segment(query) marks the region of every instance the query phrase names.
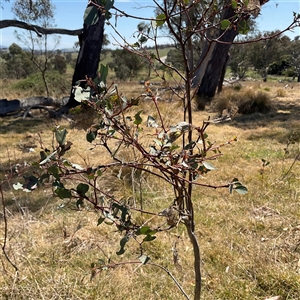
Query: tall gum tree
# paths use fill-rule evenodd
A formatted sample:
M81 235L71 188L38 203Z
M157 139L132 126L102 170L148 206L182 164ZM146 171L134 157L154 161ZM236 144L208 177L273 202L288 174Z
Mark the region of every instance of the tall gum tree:
M260 7L269 0L256 0L252 1L250 0L247 6L242 10L238 12L238 6L232 5L233 1L224 1L224 7L222 11L221 21L216 39L207 37L206 43L210 46L205 45L204 49L211 47L211 53L203 52L208 62L203 71L203 65L196 71L194 87L198 88L196 100L199 109L204 109L206 103L210 101L214 96L218 87L222 85L227 64L230 47L239 32L246 33L249 28L247 23L250 17L252 16L256 17L260 11ZM226 21L230 22L230 26L226 28L222 28L222 22ZM199 60L203 59L203 55Z

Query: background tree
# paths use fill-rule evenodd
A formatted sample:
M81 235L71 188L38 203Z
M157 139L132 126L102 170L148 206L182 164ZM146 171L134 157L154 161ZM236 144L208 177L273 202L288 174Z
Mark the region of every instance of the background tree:
M180 51L180 50L176 49L172 49L168 52L167 57L165 61L166 63L171 65L175 68L182 71L184 67L184 60Z
M230 68L233 76L240 79L244 78L245 75L250 65L249 58L248 60L247 44L236 44L238 45L233 45L230 50L229 60L228 65Z
M286 49L288 53L287 52L287 57L286 57L289 68L294 72L293 77L293 78L297 77L297 81L300 82L300 38L298 35L290 44L288 48Z
M254 38L257 39L262 39L261 41L247 45L247 49L249 56L249 61L256 71L260 73L262 77L266 80L269 68L272 63L274 68L275 64L278 66L282 66L282 57L284 56L284 52L290 40L287 36L277 35L280 32L276 31L271 32L257 33ZM271 39L263 39L269 36L275 36ZM279 71L278 67L275 73L278 73Z
M112 61L109 65L110 68L114 70L117 78L121 80L130 80L135 77L137 76L144 66L143 61L140 57L132 53L125 49L119 49L112 51Z
M14 78L18 79L26 77L33 73L37 71L37 70L33 64L32 65L31 57L30 53L28 51L24 51L21 47L14 43L8 47L8 52L6 52L1 55L2 59L4 59L4 65L1 74L2 77Z
M67 62L65 58L62 55L56 54L52 60L51 61L52 68L57 71L61 74L62 74L66 73L67 67Z
M54 21L54 13L55 7L50 0L38 0L34 1L28 0L18 0L14 2L12 10L16 17L20 20L26 22L31 22L40 26L44 28L53 27ZM31 54L31 59L34 64L40 72L46 89L47 97L49 97L49 89L48 87L46 73L49 66L49 61L53 55L53 50L51 51L48 50L48 36L49 35L45 34L41 37L37 37L36 33L30 31L25 34L21 34L15 30L16 37L30 50ZM58 37L53 37L55 44L54 48L58 45L59 41Z

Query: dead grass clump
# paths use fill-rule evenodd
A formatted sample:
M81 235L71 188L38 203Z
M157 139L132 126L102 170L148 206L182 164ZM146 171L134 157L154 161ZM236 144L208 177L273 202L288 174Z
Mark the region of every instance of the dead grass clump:
M245 89L238 91L230 89L231 90L227 90L216 97L213 102L213 106L216 111L221 115L224 110L232 111L236 106L238 109L238 113L244 114L263 113L267 113L273 111L274 107L271 101L270 95L264 92L259 90L257 91L253 89L249 88L250 89Z
M222 116L222 114L225 110L228 111L237 110L237 105L236 105L239 101L239 91L227 90L227 91L218 95L214 100L212 104L213 108L217 111L219 116Z
M241 102L238 106L239 108L238 112L242 114L244 114L263 113L263 114L271 112L274 108L274 107L271 102L270 97L267 93L260 91L256 92L252 90L248 90L247 93L244 94L245 100Z
M286 91L284 89L280 88L279 87L276 91L276 97L285 97L286 95Z

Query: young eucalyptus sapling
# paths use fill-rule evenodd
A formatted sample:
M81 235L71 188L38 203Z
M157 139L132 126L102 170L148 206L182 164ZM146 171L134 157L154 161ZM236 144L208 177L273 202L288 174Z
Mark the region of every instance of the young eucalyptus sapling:
M30 184L19 184L14 187L31 190L45 183L46 179L53 178L52 185L57 196L67 202L75 201L77 209L84 209L85 204L101 214L97 221L98 226L104 223L114 225L121 235L120 245L116 252L117 256L124 254L129 242L136 242L140 250L139 259L140 264L152 263L144 245L159 237L160 232L184 225L193 248L195 278L194 299L199 299L201 292L201 268L200 249L196 233L194 202L192 191L194 186L209 188L228 188L229 192L236 191L242 195L248 191L237 178L229 179L227 184L217 185L204 183L200 180L215 169L213 163L221 154L221 148L236 141L236 137L219 145L209 142L207 129L211 124L222 120L207 120L200 124L194 124L192 101L194 91L191 87L195 70L191 63L192 51L191 39L194 32L199 29L200 23L193 29L189 20L190 12L197 2L183 1L177 14L185 15L187 35L173 32L181 49L184 63L184 72L182 73L175 68L164 63L158 55L158 44L156 53L148 53L143 47L143 43L150 38L155 41L158 27L171 22L172 14L167 6L159 6L161 13L153 20L148 29L144 26L138 37L137 43L133 45L127 43L125 49L149 60L153 65L155 73L160 76L153 63L155 61L174 71L174 80L184 84L184 92L178 95L182 102L182 120L170 125L166 122L159 105L157 92L152 87L149 82L145 82L145 92L151 97L152 103L151 115L145 117L142 109L133 109L139 106L143 95L129 99L119 91L119 87L115 85L107 86L107 69L103 66L97 79L84 78L85 88L81 82L74 87L73 93L75 100L80 101L91 109L97 121L87 131L86 139L95 147L101 147L110 157L110 161L99 161L97 166L83 167L67 159L65 155L72 145L67 139L67 130L58 128L54 130L57 146L54 151L43 150L36 175L31 177ZM115 173L115 180L122 179L122 172L126 169L135 170L152 178L157 178L173 191L173 199L165 201L163 195L160 199L164 208L157 211L153 208L145 209L135 202L130 203L108 191L102 183L105 177ZM101 264L93 264L93 274L110 266L110 262L101 260ZM89 9L88 17L92 19L93 12L97 16L98 10ZM187 294L176 280L172 278L187 299ZM127 152L135 154L132 156L123 156Z

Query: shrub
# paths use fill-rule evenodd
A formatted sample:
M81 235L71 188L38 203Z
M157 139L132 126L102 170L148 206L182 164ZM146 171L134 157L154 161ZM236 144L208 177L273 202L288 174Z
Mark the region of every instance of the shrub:
M20 90L25 91L23 90L29 91L33 94L37 95L41 95L45 94L45 86L41 76L39 73L35 73L15 83L12 87L13 89ZM50 94L58 97L64 94L69 92L70 86L69 80L64 76L60 74L56 71L49 71L46 75L49 85Z

